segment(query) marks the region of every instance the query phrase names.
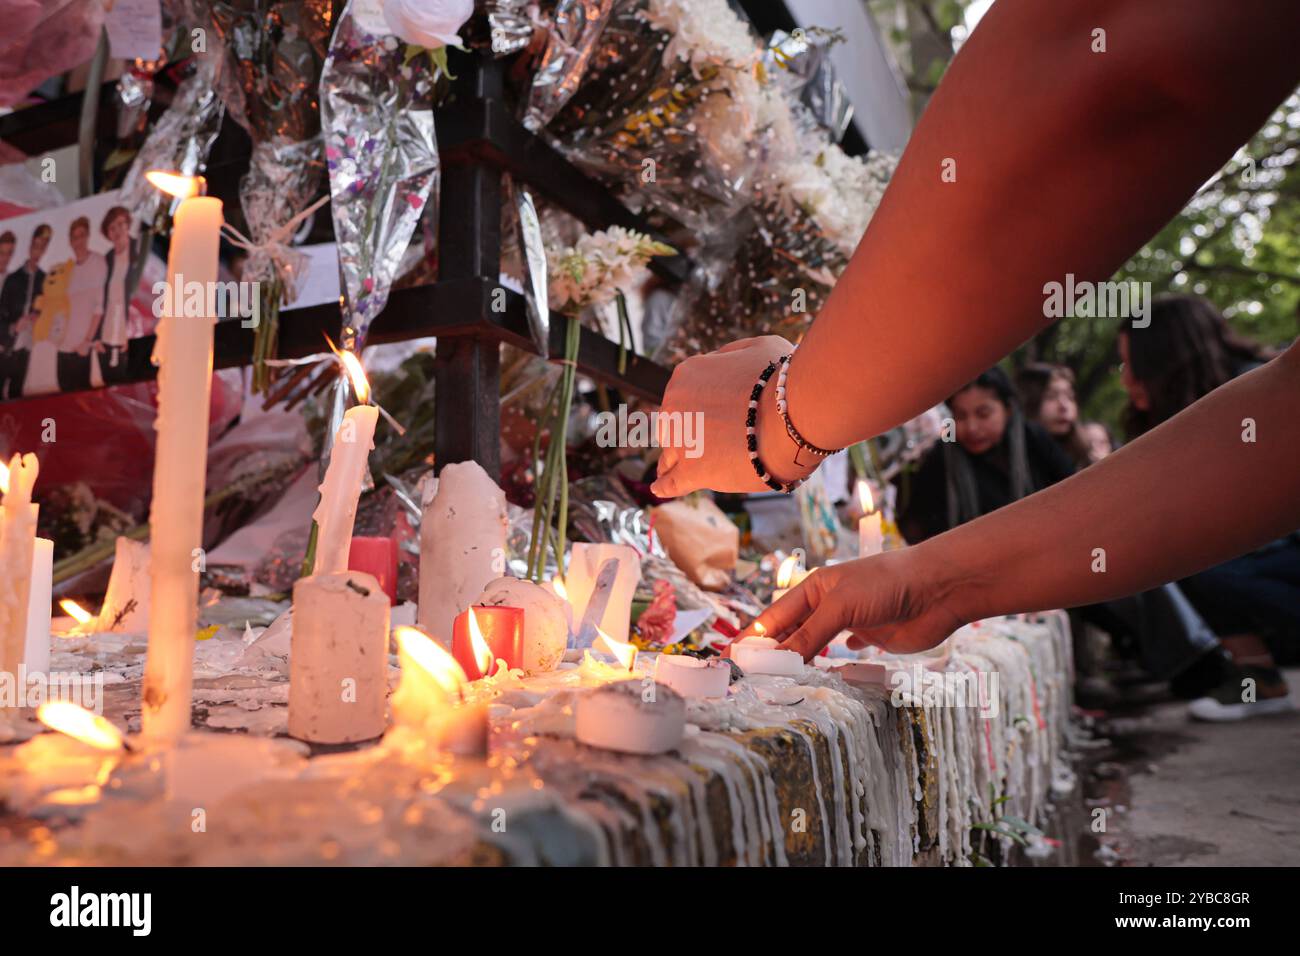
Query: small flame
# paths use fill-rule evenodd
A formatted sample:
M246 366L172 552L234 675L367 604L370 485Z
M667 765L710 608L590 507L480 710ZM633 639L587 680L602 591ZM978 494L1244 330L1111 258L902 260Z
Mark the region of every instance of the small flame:
M857 484L857 491L863 514L869 514L875 511L874 501L869 484L866 480L860 480Z
M37 711L37 718L52 729L100 750L111 751L123 749L125 744L122 734L114 725L104 718L68 701L52 701L41 704Z
M469 619L468 623L472 653L482 675L487 676L492 669L494 660L492 651L481 631L472 607L468 611Z
M794 576L799 567L800 560L798 555L791 555L782 561L778 569L776 577L776 587L780 589L786 589L792 586Z
M561 600L567 603L569 600L563 577L555 576L551 581L552 588L557 597Z
M395 638L404 658L409 660L426 672L435 683L450 696L457 695L467 680L464 670L448 651L417 628L402 625L395 629Z
M638 653L636 647L629 643L618 641L607 634L597 625L596 629L599 636L610 653L629 671L633 670Z
M186 176L181 174L157 170L152 170L145 173L146 179L157 188L171 196L183 199L199 195L203 192L205 182L203 177Z
M59 605L62 610L69 616L75 619L78 623L83 625L89 623L95 617L83 608L75 600L65 598L60 600Z
M367 376L359 359L355 353L337 348L332 340L326 335L326 341L330 348L339 359L350 380L359 404L368 404L371 391Z
M7 494L9 490L10 476L10 470L7 463L0 461L0 493Z

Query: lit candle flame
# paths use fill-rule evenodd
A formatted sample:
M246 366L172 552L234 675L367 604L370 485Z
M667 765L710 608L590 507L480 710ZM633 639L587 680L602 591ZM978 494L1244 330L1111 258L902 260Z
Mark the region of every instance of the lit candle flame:
M9 490L10 472L9 466L6 462L0 461L0 493L7 494Z
M468 609L469 618L468 623L472 653L482 676L488 676L493 666L494 656L480 629L472 607Z
M569 599L565 585L562 577L556 576L551 579L551 585L554 592L559 599L567 603Z
M776 577L776 587L779 589L786 589L791 587L795 572L798 570L800 561L798 555L791 555L782 561L778 569Z
M448 651L417 628L400 625L394 632L404 662L408 660L425 671L437 686L450 696L459 695L468 678L460 665Z
M51 701L41 704L37 711L38 719L52 729L100 750L111 751L124 749L126 745L121 732L106 719L68 701Z
M632 671L637 657L637 648L630 643L617 641L597 626L596 631L607 649L627 670Z
M367 376L359 359L355 353L337 348L327 335L326 340L330 348L340 360L350 380L359 404L368 404L371 391Z
M145 177L150 183L163 192L177 198L184 199L200 195L203 191L205 183L203 177L186 176L178 173L156 170L152 170L145 173Z
M869 484L866 480L860 480L857 484L857 491L863 514L866 515L875 511L874 501Z
M59 605L64 612L82 625L89 623L95 617L91 613L87 611L74 600L65 598L60 600Z

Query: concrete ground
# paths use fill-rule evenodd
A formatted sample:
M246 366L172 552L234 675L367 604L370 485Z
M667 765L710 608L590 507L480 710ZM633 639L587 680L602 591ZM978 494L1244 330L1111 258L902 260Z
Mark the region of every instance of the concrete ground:
M1100 858L1115 865L1300 866L1300 712L1228 724L1209 724L1191 721L1183 704L1164 702L1100 722L1098 729L1114 746L1096 755L1086 787L1088 807L1107 806L1106 832L1096 836L1105 847ZM1286 671L1293 701L1300 707L1300 667Z

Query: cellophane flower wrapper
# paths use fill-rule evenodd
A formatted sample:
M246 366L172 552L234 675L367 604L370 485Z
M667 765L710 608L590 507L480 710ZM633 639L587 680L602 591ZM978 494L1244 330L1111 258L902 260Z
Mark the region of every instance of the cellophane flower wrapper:
M371 33L355 18L351 1L341 15L321 80L321 116L342 285L346 302L345 346L360 348L375 316L383 309L406 249L438 183L440 172L433 117L434 78L428 56L408 56L407 45L394 36ZM436 222L436 210L430 208L427 223Z
M616 0L578 90L546 129L553 142L576 164L611 187L630 207L658 212L697 233L732 215L746 200L749 179L757 158L753 142L761 117L763 93L754 71L760 55L758 39L723 0Z
M240 185L241 205L251 241L258 247L314 201L323 175L318 98L319 80L329 38L331 11L329 0L207 0L209 23L215 35L209 39L209 51L218 57L217 87L232 117L249 132L253 145L249 168ZM259 249L251 253L243 271L245 281L281 281L285 298L292 298L303 264L302 256L290 254L277 262Z
M533 132L545 127L576 92L613 9L614 0L558 0L547 24L548 37L532 77L523 118L523 125Z
M122 183L124 204L139 222L152 223L167 197L146 179L144 174L151 170L173 171L190 176L202 174L213 144L219 132L224 114L224 106L214 86L216 60L206 57L195 57L186 67L188 74L180 83L171 104L155 123L132 163Z
M0 21L4 26L0 39L0 107L16 106L46 80L89 61L96 48L105 16L104 3L88 0L0 0Z
M534 18L529 9L536 6L536 0L480 0L478 7L485 16L472 18L465 26L464 34L473 46L486 46L497 58L517 53L530 45L535 28Z
M763 55L763 62L766 74L774 85L782 90L791 106L796 128L811 132L815 129L836 144L842 140L852 119L853 107L842 84L838 79L829 57L830 48L841 39L839 35L816 29L800 30L794 35L776 30L769 39Z
M676 330L660 358L677 360L702 351L711 351L734 339L772 333L796 340L816 315L852 254L880 200L896 162L888 154L874 154L866 160L846 155L838 146L827 142L811 156L791 155L765 165L754 186L754 200L696 256L697 265L673 312Z

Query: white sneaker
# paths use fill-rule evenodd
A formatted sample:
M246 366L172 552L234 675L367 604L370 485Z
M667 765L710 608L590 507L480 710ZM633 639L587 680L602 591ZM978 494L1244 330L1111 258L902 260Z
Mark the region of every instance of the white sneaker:
M1224 703L1213 697L1203 697L1189 702L1188 711L1193 719L1210 722L1227 722L1238 721L1254 717L1273 715L1291 712L1296 709L1289 695L1280 697L1260 699L1250 703L1240 702Z

